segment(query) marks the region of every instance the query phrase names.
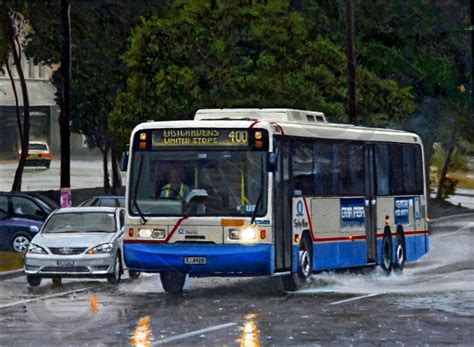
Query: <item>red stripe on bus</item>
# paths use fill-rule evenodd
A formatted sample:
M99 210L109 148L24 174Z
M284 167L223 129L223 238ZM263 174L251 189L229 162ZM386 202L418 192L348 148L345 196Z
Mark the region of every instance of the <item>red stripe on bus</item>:
M311 216L309 212L308 206L307 205L306 198L304 197L302 197L304 203L305 209L309 224L311 236L313 241L317 240L316 239L313 229L312 225Z
M261 121L257 120L253 122L249 127L250 128L252 128Z
M281 131L281 135L285 135L283 128L277 123L271 123L277 126L280 130Z
M358 235L356 236L351 236L353 237L348 236L338 237L318 238L314 239L315 242L321 242L340 241L344 241L361 240L365 240L367 236L363 235Z
M405 230L404 235L424 235L429 233L428 230L419 230L417 231L406 231ZM377 236L377 238L383 238L384 234L385 233L378 233ZM391 235L392 236L396 236L397 234L396 232L392 232Z
M126 243L168 243L168 242L179 227L182 222L188 218L187 216L183 216L178 220L166 239L162 240L144 239L124 239L123 242Z

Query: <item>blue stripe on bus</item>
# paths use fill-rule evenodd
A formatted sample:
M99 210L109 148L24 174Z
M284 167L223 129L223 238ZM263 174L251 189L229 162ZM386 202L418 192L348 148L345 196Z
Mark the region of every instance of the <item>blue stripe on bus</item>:
M365 240L349 242L345 241L337 242L317 243L313 244L313 269L316 271L355 267L367 265L366 244ZM429 236L427 235L411 235L405 237L406 251L406 257L407 261L413 261L418 259L428 252L429 248ZM293 246L293 270L295 273L298 269L298 246ZM377 243L378 263L380 264L382 260L382 239L378 239ZM396 262L395 255L395 238L392 238L393 252L393 262Z
M315 271L362 266L367 265L366 248L366 242L365 241L340 242L315 243L313 246L313 267Z
M179 271L199 275L268 275L272 274L274 270L274 249L273 245L267 244L249 245L235 244L203 244L191 243L157 244L124 243L124 259L128 269L146 272L173 271ZM201 257L206 257L207 265L192 265L184 264L184 257L188 256Z

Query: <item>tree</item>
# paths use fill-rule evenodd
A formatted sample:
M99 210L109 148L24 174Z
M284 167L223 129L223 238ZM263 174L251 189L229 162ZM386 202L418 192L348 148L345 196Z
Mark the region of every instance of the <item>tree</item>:
M1 18L3 37L1 42L2 52L0 60L6 64L6 68L11 82L15 97L17 115L18 127L21 143L21 153L20 158L12 186L12 191L16 192L21 191L22 181L22 176L28 152L30 120L29 107L29 100L27 87L21 63L24 41L29 26L27 20L24 15L11 6L1 5L0 10L2 11ZM19 77L23 104L23 126L21 123L18 99L15 83L12 77L10 66L10 55L12 58Z
M72 44L71 115L71 130L85 135L89 146L97 148L101 151L103 159L104 189L115 193L121 185L120 174L117 163L119 149L109 130L109 115L113 108L113 99L118 90L124 86L126 81L125 68L121 56L126 49L131 28L140 21L141 16L146 16L151 11L160 7L160 2L152 1L133 2L126 4L111 0L98 2L73 2L71 6ZM31 3L33 31L29 38L27 53L38 61L53 64L59 61L59 39L60 33L59 8L57 4ZM108 165L109 153L112 160L112 172L113 184L110 188ZM59 87L60 71L56 71L53 80L54 84Z
M193 2L177 1L158 15L143 22L132 32L130 48L124 56L129 75L126 88L117 95L112 120L112 129L123 145L128 141L130 130L138 123L149 119L162 120L190 118L197 108L208 107L290 107L324 111L332 120L341 121L345 119L346 71L347 67L343 44L337 44L330 39L316 33L317 22L291 7L288 1L259 2L241 6L233 2L220 1L215 9L211 11L207 2ZM359 85L357 96L362 117L367 122L373 119L392 120L401 120L413 111L412 95L409 88L402 88L393 80L380 78L367 68L362 67L356 72Z

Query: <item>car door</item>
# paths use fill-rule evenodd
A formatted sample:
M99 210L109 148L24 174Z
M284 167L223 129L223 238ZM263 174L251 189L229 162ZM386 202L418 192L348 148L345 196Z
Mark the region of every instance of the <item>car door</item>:
M8 199L8 195L0 195L0 250L9 250L9 243L12 233L12 227L10 223L10 211Z
M41 221L45 219L47 214L45 212L40 206L31 199L21 196L11 196L12 209L12 213L14 217L24 219L28 219L37 221Z

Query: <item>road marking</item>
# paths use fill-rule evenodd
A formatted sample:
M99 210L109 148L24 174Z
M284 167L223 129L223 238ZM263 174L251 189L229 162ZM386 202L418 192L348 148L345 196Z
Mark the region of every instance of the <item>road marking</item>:
M373 293L371 294L365 295L352 298L338 301L330 303L329 305L336 305L352 301L364 299L366 298L378 296L384 294L382 293Z
M155 341L152 345L160 345L180 340L199 335L206 333L229 328L236 326L237 326L237 323L227 323L225 324L217 325L202 329L182 334L174 336L172 336Z
M88 287L86 288L78 289L65 292L58 293L30 299L23 300L3 305L0 305L0 309L2 309L18 305L47 299L52 298L64 296L71 294L83 292L94 288L92 287Z

